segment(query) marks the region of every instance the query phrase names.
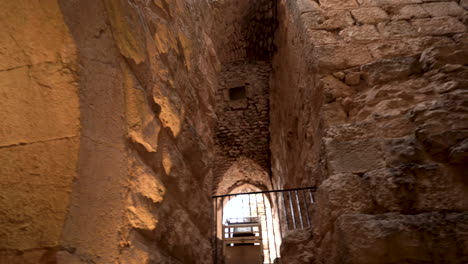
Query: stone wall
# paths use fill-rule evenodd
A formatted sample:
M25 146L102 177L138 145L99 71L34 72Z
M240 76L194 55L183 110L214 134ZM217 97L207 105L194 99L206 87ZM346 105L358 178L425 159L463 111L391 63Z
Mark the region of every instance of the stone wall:
M80 118L78 88L76 81L77 57L76 46L68 29L65 24L58 4L54 1L24 1L0 1L0 167L0 263L41 263L46 263L48 256L53 254L63 242L62 235L70 201L70 195L73 181L77 175L77 164L80 141Z
M268 61L275 50L273 39L274 33L277 26L276 7L277 0L218 0L213 1L214 11L213 38L219 58L222 63L228 63L246 59Z
M280 186L311 184L318 186L317 200L313 210L314 227L302 244L311 254L285 255L290 263L422 263L426 261L453 263L467 262L466 242L468 199L468 185L463 172L466 162L467 118L468 50L466 33L466 1L366 1L312 0L294 1L280 1L280 26L278 42L279 51L273 64L272 115L272 167L275 184Z
M37 1L25 0L9 4L2 2L0 53L6 57L0 62L2 109L1 163L0 224L0 263L211 263L210 216L212 181L211 167L215 112L214 102L219 66L215 49L208 35L213 20L211 7L206 1L132 1L120 0L98 1Z
M230 186L223 186L227 183L222 183L221 189L225 190L236 184L241 184L248 181L266 187L270 165L269 158L269 92L270 64L266 62L254 61L238 61L224 66L220 74L219 88L216 95L216 110L217 120L215 134L216 152L215 171L215 186L224 181L223 176L234 165L245 171L244 173L238 173L239 177L229 176Z

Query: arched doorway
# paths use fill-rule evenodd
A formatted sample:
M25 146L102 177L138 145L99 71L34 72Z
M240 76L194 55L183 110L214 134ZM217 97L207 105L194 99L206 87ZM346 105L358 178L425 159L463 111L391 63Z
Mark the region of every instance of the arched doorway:
M259 263L273 263L276 258L279 258L279 247L281 243L281 237L276 203L274 194L269 193L252 184L246 183L243 185L233 188L229 194L218 196L214 198L215 217L216 227L216 247L217 261L221 261L232 248L225 248L240 245L242 244L230 243L231 242L240 240L234 238L244 236L249 237L244 241L249 241L251 246L258 246L263 261Z

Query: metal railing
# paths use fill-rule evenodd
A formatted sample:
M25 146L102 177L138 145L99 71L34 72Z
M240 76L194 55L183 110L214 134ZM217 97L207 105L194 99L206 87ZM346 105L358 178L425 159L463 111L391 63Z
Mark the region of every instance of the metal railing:
M264 191L219 195L213 196L214 213L213 222L214 245L215 247L214 255L216 264L222 263L223 250L222 249L223 241L218 241L224 239L223 228L224 224L233 219L232 216L226 220L225 208L228 203L234 199L242 198L243 215L235 216L242 219L257 218L261 225L263 254L264 258L264 264L273 262L275 258L279 258L279 247L284 234L290 230L307 228L312 226L312 222L310 210L314 200L315 187L305 187L289 189Z

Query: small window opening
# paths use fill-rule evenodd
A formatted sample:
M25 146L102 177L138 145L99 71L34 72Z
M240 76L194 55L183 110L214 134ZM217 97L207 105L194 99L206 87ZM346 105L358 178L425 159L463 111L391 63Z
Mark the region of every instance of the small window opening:
M241 86L239 87L230 88L229 91L229 96L230 100L238 100L246 98L246 95L245 86Z

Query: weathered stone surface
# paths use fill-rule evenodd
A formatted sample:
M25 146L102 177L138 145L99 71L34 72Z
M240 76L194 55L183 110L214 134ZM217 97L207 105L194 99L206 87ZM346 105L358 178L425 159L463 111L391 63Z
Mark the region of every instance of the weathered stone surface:
M348 27L340 32L339 35L344 38L345 41L349 42L353 42L366 43L374 41L380 38L380 35L374 25L364 25L362 26L358 26Z
M455 33L465 32L466 30L465 26L458 19L451 17L439 17L441 18L423 19L416 19L411 22L414 27L419 34L428 35L441 35Z
M374 24L385 21L389 20L389 17L386 12L382 9L378 7L366 7L368 8L363 8L355 9L351 11L352 16L360 23L367 24Z
M279 43L288 47L279 49L280 55L274 59L272 110L272 139L273 179L281 183L312 183L318 186L313 212L314 228L312 237L294 240L291 245L300 248L309 263L385 263L438 262L463 263L457 256L465 254L466 237L456 221L447 221L446 211L463 212L467 210L467 191L463 164L466 160L466 106L461 106L466 100L466 57L464 15L455 1L391 0L359 0L360 7L349 9L355 24L338 23L334 26L321 28L315 37L302 38L301 33L309 28L305 22L298 27L295 21L301 21L294 12L287 12L295 6L291 1L280 1L280 14ZM347 225L342 221L351 211L369 214L360 224ZM304 263L290 247L282 256L292 263ZM305 160L314 161L309 170L299 170ZM306 127L310 132L300 133L301 129L280 129L298 126ZM352 93L346 93L342 83L352 86ZM321 94L324 101L318 102L314 99ZM286 140L286 135L298 137L293 140ZM432 254L434 246L442 248ZM327 36L325 41L319 40L319 36ZM312 103L318 107L312 108L306 106ZM349 236L349 241L341 240ZM317 23L311 27L321 26Z
M466 0L462 0L459 2L460 6L461 6L466 9L468 9L468 1Z
M396 20L398 21L383 22L378 24L377 26L383 38L393 38L410 37L415 36L417 32L415 28L407 21L401 20Z
M357 4L356 0L343 1L339 0L320 0L320 5L325 8L337 9L354 8L358 7L358 2Z
M457 3L453 1L448 1L450 2L444 2L426 3L422 4L422 8L426 11L433 17L454 16L461 16L466 11L457 4Z
M445 37L423 37L419 38L414 38L398 40L390 40L383 42L371 43L367 45L372 55L376 58L385 58L414 55L420 53L426 49L433 46L441 46L453 44L453 40L449 38Z
M365 141L337 142L333 141L327 144L327 157L329 161L328 168L331 173L362 173L383 166L381 147L379 142Z
M349 85L359 85L361 80L361 73L359 72L350 72L352 73L347 73L345 77L345 83Z
M7 2L0 2L0 36L0 118L1 122L0 135L0 235L0 263L39 263L53 260L54 248L63 245L63 229L68 213L73 182L77 175L77 165L80 140L80 117L78 87L75 72L77 65L77 50L72 37L65 23L59 6L56 1L37 2L29 1Z
M321 79L321 83L319 85L323 86L324 95L324 99L325 103L335 102L338 98L344 98L350 96L356 92L350 87L337 79L330 75L327 75Z
M420 69L419 63L417 59L413 57L402 57L404 58L393 59L389 59L383 60L373 63L362 66L361 70L364 72L369 84L369 85L373 85L394 80L405 78L414 73L418 73Z
M421 3L424 1L422 0L358 0L359 4L364 7L367 6L378 6L397 5L410 4L417 3Z
M335 239L338 249L338 262L347 263L402 263L431 261L453 263L463 263L467 261L466 234L468 226L467 213L428 213L413 215L404 215L396 213L378 215L352 214L343 215L336 223L337 235Z
M346 45L331 45L317 46L314 50L313 54L318 64L319 69L325 72L330 70L343 69L364 64L371 62L372 58L369 51L365 45L361 44L350 44Z
M313 230L309 229L302 230L292 231L286 234L282 241L281 248L281 256L282 254L281 263L289 263L300 264L313 263L314 259L313 252L313 247L315 247L312 237L312 231Z
M328 30L339 29L344 28L353 24L353 20L349 12L345 11L340 11L335 10L331 11L315 12L306 13L301 17L304 21L305 25L307 29L321 29Z
M440 46L428 49L424 51L421 55L420 61L424 70L428 71L435 68L439 68L447 64L459 64L461 65L468 64L468 45L461 44L461 45Z
M415 18L425 18L430 16L430 14L420 5L415 4L411 5L407 5L399 6L395 7L394 13L392 17L392 19L399 20L407 20Z
M323 234L331 229L335 221L341 214L352 213L367 213L371 211L373 206L371 197L366 183L362 178L355 174L344 173L342 174L334 174L324 181L318 190L316 196L316 204L314 208L313 221L313 225L315 232L319 235Z

